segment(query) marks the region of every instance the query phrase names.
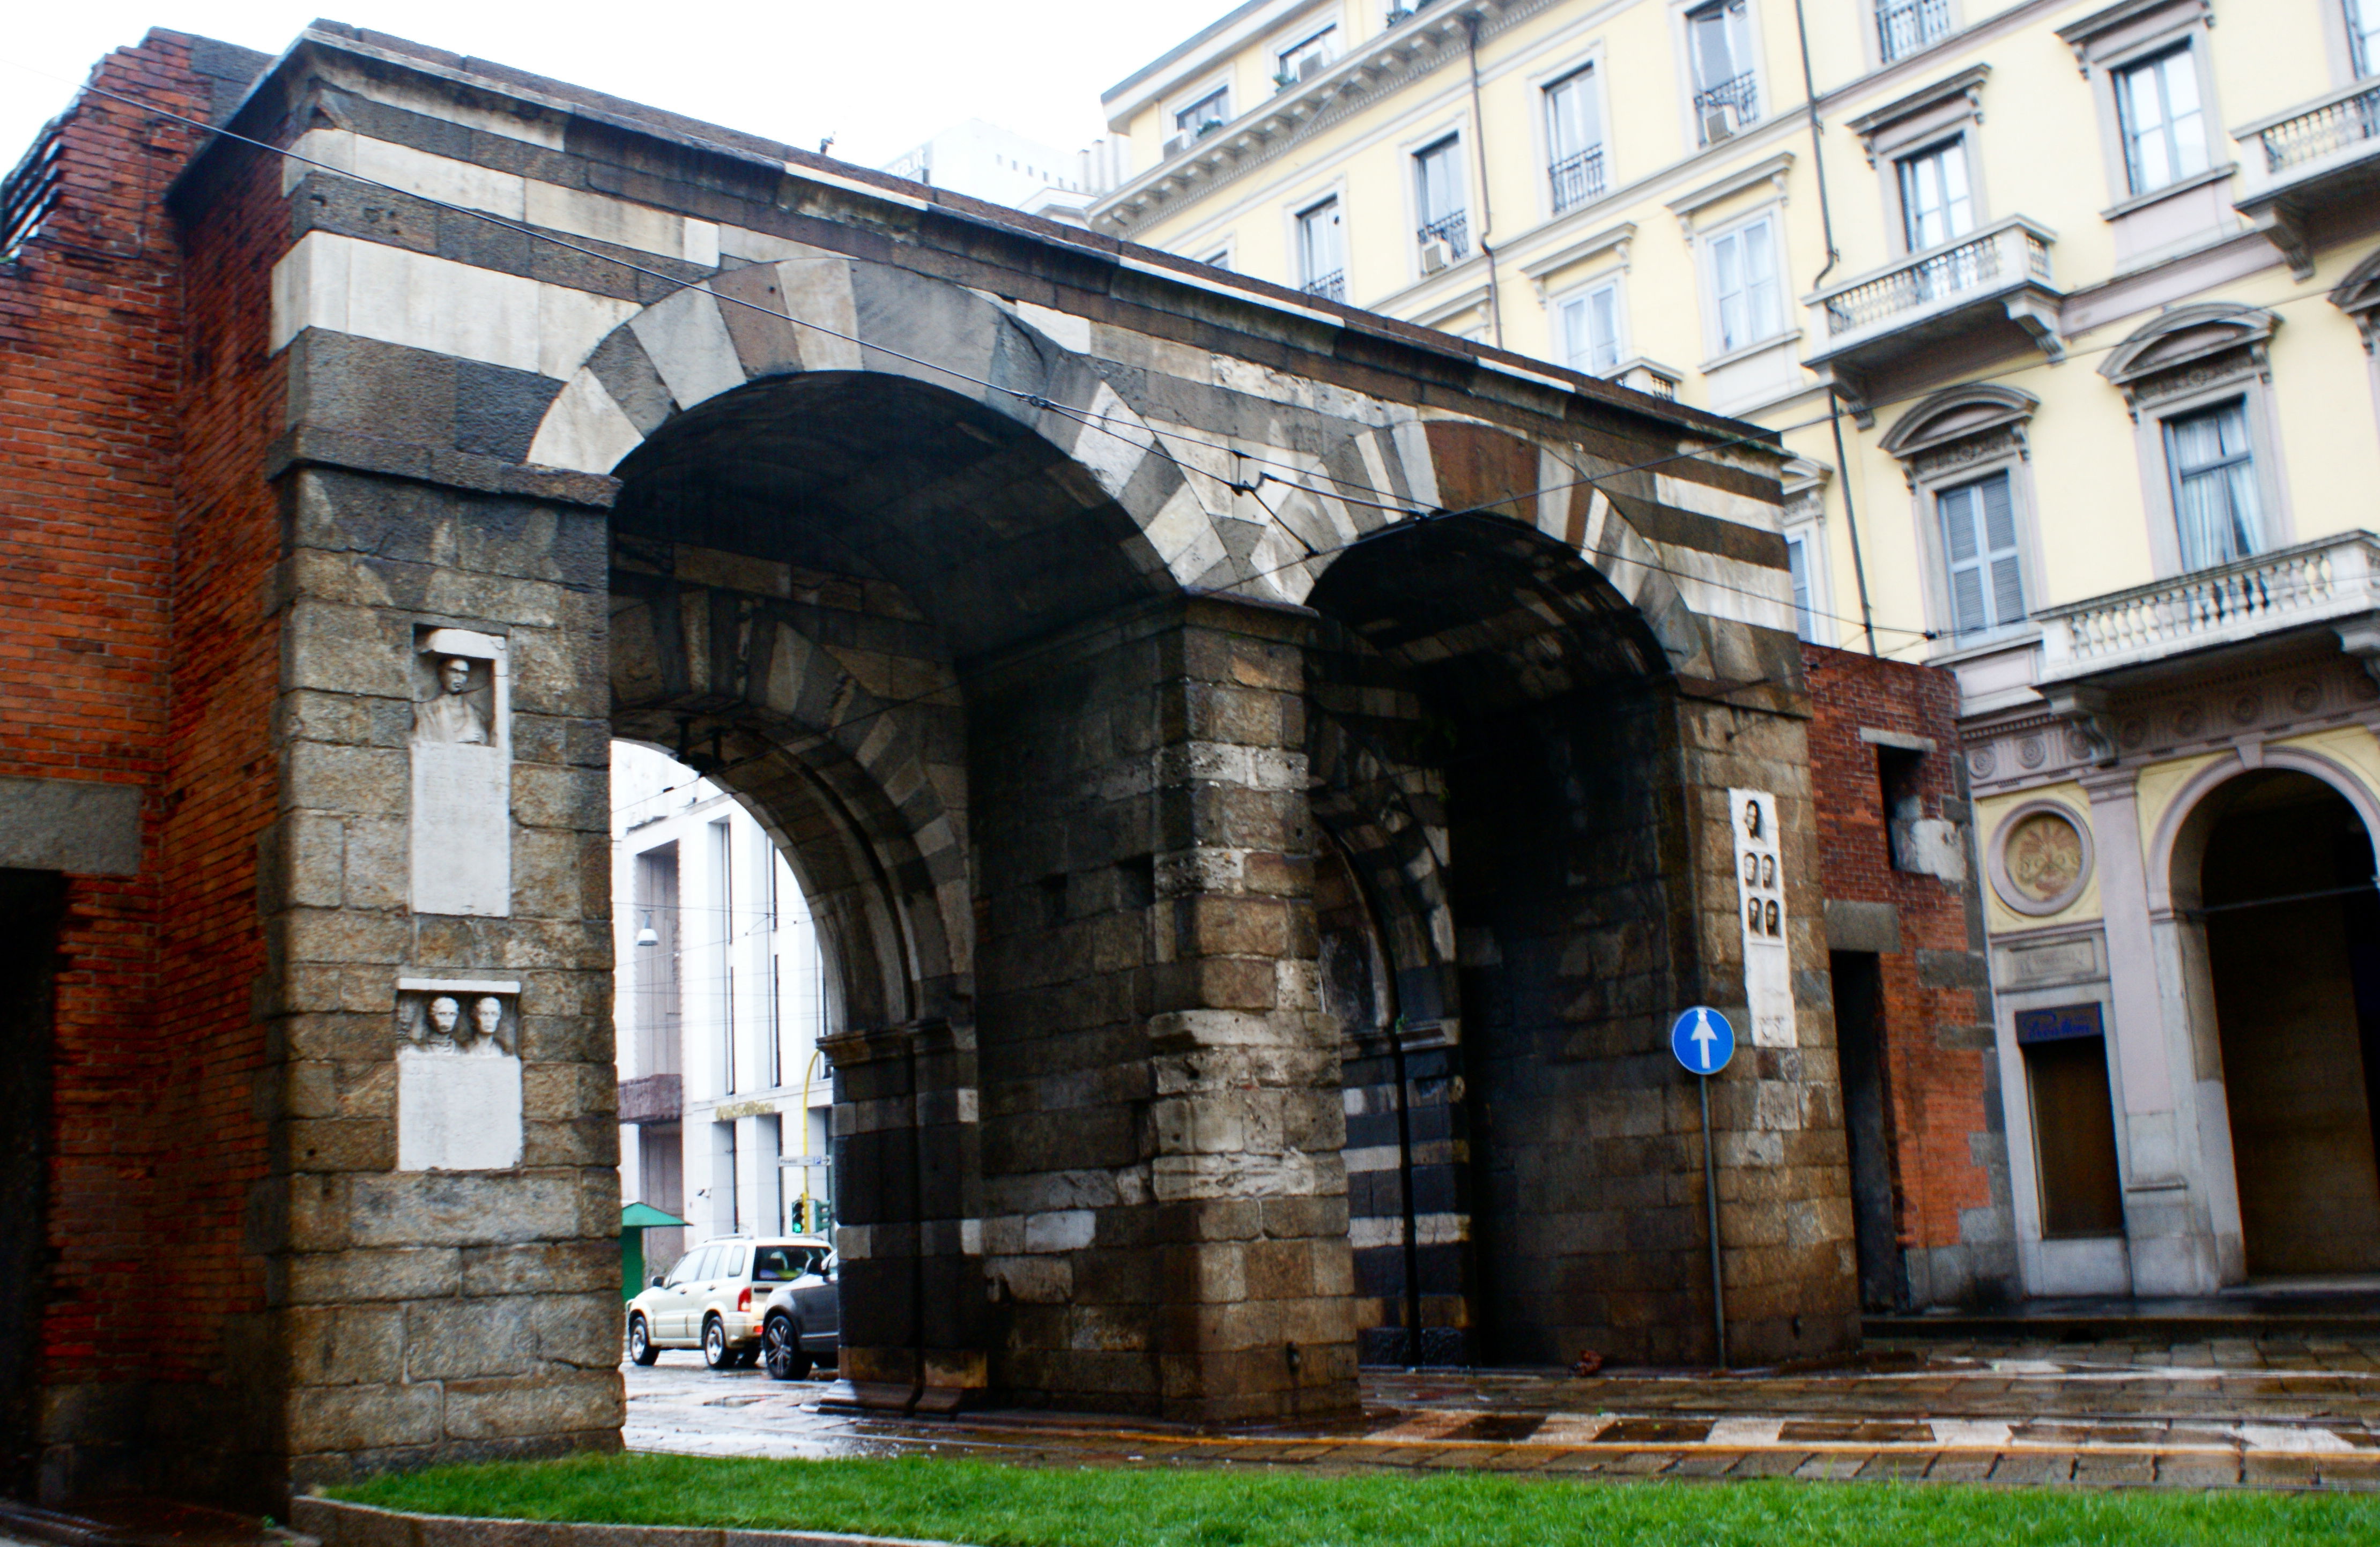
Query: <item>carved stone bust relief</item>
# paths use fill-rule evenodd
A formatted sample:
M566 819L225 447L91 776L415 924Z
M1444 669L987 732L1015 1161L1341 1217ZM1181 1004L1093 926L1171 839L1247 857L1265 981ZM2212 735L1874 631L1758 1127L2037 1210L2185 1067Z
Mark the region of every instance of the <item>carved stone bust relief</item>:
M474 680L478 673L473 660L452 655L439 661L431 695L416 705L414 738L417 743L485 744L490 741L488 717L475 701L482 685Z

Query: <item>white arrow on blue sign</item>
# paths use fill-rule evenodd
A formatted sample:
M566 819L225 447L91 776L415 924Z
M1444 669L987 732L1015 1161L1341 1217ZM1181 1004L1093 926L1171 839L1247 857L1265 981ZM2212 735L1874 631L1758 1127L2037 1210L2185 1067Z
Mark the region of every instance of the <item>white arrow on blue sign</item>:
M1730 1022L1718 1011L1699 1005L1683 1011L1673 1023L1670 1035L1671 1051L1682 1067L1697 1076L1712 1076L1724 1069L1730 1060L1735 1047L1735 1036Z

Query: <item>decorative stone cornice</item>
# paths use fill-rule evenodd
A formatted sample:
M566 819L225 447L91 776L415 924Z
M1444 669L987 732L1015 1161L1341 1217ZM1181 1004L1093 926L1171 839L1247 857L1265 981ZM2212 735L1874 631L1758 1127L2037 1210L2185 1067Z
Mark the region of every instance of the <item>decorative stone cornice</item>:
M1482 38L1493 37L1554 6L1558 0L1471 0L1466 4L1432 6L1356 50L1336 66L1275 97L1119 188L1092 208L1088 219L1094 229L1122 236L1152 222L1181 199L1210 191L1269 163L1318 132L1330 128L1463 54L1465 29L1475 20Z

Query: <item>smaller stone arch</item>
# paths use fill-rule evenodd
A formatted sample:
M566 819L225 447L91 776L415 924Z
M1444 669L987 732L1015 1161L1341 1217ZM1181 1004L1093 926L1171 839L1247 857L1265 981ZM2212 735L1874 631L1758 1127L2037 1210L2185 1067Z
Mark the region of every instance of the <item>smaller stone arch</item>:
M842 1024L883 1025L948 1012L965 996L972 969L963 776L933 766L927 751L935 716L955 714L956 681L944 682L953 704L889 702L867 689L830 648L756 597L651 574L615 572L612 638L613 715L615 733L662 746L718 744L722 784L738 793L785 854L843 958ZM944 794L955 780L962 792L956 804Z

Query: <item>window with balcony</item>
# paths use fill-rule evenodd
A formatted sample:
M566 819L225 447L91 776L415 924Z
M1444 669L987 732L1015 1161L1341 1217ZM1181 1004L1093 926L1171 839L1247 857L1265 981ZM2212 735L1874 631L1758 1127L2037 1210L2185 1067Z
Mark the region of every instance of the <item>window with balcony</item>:
M1896 162L1906 246L1911 252L1923 251L1963 236L1974 228L1974 210L1970 189L1966 147L1962 138L1953 138L1902 157Z
M1951 30L1950 0L1876 0L1876 14L1880 57L1888 64L1914 53L1947 36Z
M1341 208L1335 196L1300 211L1294 218L1301 285L1305 293L1342 303L1346 296Z
M2196 62L2187 44L2115 71L2113 83L2127 178L2131 194L2144 194L2207 170L2210 163Z
M1463 259L1468 253L1467 223L1460 137L1449 136L1413 155L1418 240L1422 246L1425 270L1432 269L1431 258L1438 258L1437 267Z
M1560 310L1565 361L1572 369L1599 375L1616 369L1623 354L1619 280L1612 278L1562 302Z
M2254 463L2244 399L2235 399L2207 409L2167 419L2165 429L2181 558L2186 570L2203 569L2254 555L2264 547Z
M1338 57L1337 27L1333 25L1322 29L1277 53L1276 84L1285 88L1318 74Z
M1694 87L1693 104L1702 143L1707 145L1726 139L1758 121L1757 88L1750 40L1746 0L1712 0L1687 12L1685 19Z
M1945 582L1953 628L1961 635L1982 633L2019 622L2026 616L2022 568L2010 476L2005 471L1979 480L1938 490L1936 499L1946 573Z
M1780 290L1777 269L1775 221L1767 215L1709 240L1711 280L1717 316L1718 354L1724 357L1783 332Z
M1228 87L1220 87L1174 112L1175 139L1186 142L1220 127L1230 119Z
M1592 65L1564 77L1544 89L1553 213L1560 214L1603 197L1607 186L1604 146L1602 142L1598 77Z

